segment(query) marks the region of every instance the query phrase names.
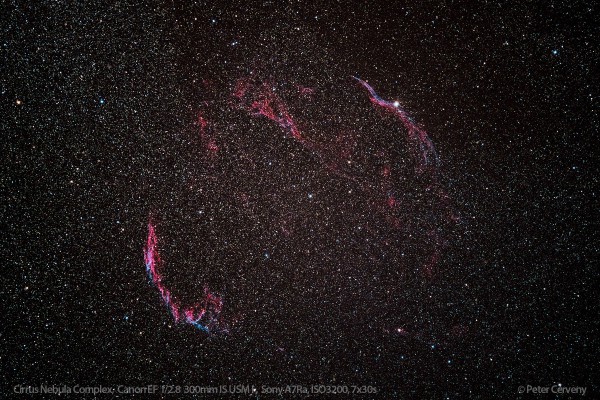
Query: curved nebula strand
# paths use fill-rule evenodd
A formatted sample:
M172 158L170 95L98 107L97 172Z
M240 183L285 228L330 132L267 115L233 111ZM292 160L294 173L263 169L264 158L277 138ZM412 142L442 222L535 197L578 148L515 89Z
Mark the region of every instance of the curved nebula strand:
M375 105L381 107L399 118L407 130L410 140L418 144L420 152L419 156L422 158L420 166L425 167L430 165L439 166L439 160L434 146L426 132L418 126L398 102L392 102L382 99L370 85L365 81L357 77L352 77L362 86L368 91L371 102ZM423 172L420 168L418 172Z
M182 306L172 295L170 290L164 285L161 270L162 262L159 254L157 245L158 241L154 225L150 221L148 224L148 235L146 245L144 251L144 256L147 274L149 279L158 290L164 303L167 307L172 315L176 323L180 321L191 325L198 329L208 333L215 331L227 331L220 322L219 319L223 304L222 298L218 295L211 293L207 287L204 288L204 295L203 300L192 305L188 306Z

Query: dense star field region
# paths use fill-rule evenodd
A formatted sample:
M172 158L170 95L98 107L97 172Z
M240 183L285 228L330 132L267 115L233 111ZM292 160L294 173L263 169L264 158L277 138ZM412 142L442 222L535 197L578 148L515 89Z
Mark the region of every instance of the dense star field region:
M157 398L199 397L185 390L220 388L201 397L231 397L235 385L249 385L248 398L272 398L275 387L305 387L307 393L284 393L283 397L322 398L315 390L340 390L332 398L581 398L592 398L599 393L598 268L598 36L597 7L591 2L245 2L164 2L96 4L12 1L1 5L0 73L2 149L0 253L4 261L0 290L3 300L0 334L0 398L27 398L46 386L62 388L68 398L94 397L69 388L102 386L113 391L97 397L146 398L149 393L125 393L123 389L158 385Z

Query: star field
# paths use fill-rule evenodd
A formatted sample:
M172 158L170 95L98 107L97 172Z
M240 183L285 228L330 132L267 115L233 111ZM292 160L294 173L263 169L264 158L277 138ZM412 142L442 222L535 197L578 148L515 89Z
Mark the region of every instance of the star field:
M3 6L0 73L3 149L0 253L6 261L0 291L4 299L0 357L3 396L15 398L14 385L256 385L371 385L381 398L519 398L521 387L585 387L589 398L598 392L597 210L598 102L597 92L598 30L592 2L528 4L470 3L281 3L269 1L237 7L225 2L83 4L14 2Z

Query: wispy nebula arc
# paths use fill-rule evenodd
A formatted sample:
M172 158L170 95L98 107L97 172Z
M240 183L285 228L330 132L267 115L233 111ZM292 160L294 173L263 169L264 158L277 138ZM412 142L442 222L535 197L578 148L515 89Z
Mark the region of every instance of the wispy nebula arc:
M176 323L183 322L191 325L207 333L210 333L216 330L223 331L227 330L220 326L218 319L223 305L221 297L215 294L211 293L207 287L204 288L204 297L202 301L189 306L182 306L172 295L170 290L164 285L161 270L162 262L157 248L158 241L154 225L150 221L148 224L148 235L144 253L145 264L147 273L149 279L158 290L164 303L168 308Z
M418 156L421 156L421 167L425 168L433 164L435 167L439 166L439 161L436 150L427 133L415 123L413 119L408 114L397 102L392 102L382 99L368 83L357 77L353 77L356 81L368 91L370 100L373 104L382 108L398 117L408 131L409 139L418 145L419 151Z

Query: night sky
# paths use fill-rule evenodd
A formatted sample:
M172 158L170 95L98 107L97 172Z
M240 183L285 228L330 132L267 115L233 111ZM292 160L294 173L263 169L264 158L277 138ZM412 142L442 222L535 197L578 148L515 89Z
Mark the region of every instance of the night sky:
M598 277L598 95L600 27L593 2L305 2L258 2L238 7L226 2L166 2L95 4L12 1L1 5L0 117L3 156L0 194L2 322L0 326L0 398L15 396L14 385L180 385L211 386L249 384L259 389L249 397L271 398L260 393L261 385L370 385L378 391L361 398L519 398L519 386L587 387L586 399L600 392ZM578 395L537 394L538 398L582 398Z

